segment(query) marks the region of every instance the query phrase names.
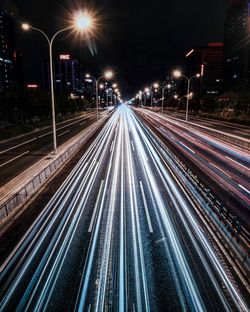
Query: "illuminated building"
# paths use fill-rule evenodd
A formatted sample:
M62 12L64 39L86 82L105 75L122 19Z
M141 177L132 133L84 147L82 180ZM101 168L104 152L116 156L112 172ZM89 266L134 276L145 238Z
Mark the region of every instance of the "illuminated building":
M57 93L61 93L70 94L72 93L77 94L83 94L83 83L81 75L81 67L77 59L72 59L70 54L60 54L57 59L53 61L53 69L54 73L55 89ZM43 85L48 91L50 88L50 79L49 62L44 62L43 67Z
M4 91L14 85L21 82L21 56L17 53L15 45L14 21L10 13L0 9L0 91Z
M224 36L224 78L226 87L230 87L239 83L249 82L250 76L250 0L234 0L227 12L226 16Z
M214 43L210 43L205 47L200 47L194 48L186 54L186 59L187 73L189 77L190 77L199 73L201 75L200 79L196 80L194 88L196 92L202 93L200 95L211 94L217 94L220 92L222 83L222 76L223 54L223 43L216 42Z

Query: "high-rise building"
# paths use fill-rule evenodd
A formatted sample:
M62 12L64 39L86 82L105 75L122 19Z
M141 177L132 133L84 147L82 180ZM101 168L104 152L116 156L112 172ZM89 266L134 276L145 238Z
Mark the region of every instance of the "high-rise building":
M16 51L15 42L14 21L10 13L0 9L0 92L7 89L17 82L17 75L20 74L20 62L16 62L21 59L20 58Z
M63 93L68 94L72 93L77 94L83 94L83 80L81 72L81 66L77 60L71 58L70 54L61 54L57 59L53 61L53 67L54 77L55 89L57 93ZM43 85L48 91L50 88L50 78L49 61L43 63Z
M210 43L205 47L200 47L194 48L186 54L186 58L187 74L190 77L197 74L201 75L200 79L195 80L193 84L193 89L197 92L202 96L212 94L210 95L217 94L221 91L222 76L223 54L223 43L220 42Z
M226 16L224 36L224 78L226 87L230 87L239 83L245 83L250 81L250 0L234 0L230 6L227 12Z

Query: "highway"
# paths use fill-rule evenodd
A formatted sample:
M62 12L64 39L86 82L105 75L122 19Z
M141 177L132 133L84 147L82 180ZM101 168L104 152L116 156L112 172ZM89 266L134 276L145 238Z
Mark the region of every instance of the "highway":
M236 122L236 124L229 122L218 120L200 117L189 115L189 121L198 125L211 128L215 130L226 132L230 134L231 134L245 138L250 139L250 127L246 125L238 124ZM163 113L169 117L177 118L175 119L185 120L186 115L183 113L167 111Z
M167 311L248 311L247 304L240 287L231 273L228 265L219 255L194 208L191 201L174 174L170 163L166 164L157 147L151 139L151 134L127 106L121 105L111 117L90 147L33 224L1 266L0 271L0 311Z
M250 159L249 154L246 150L236 147L232 144L223 142L213 137L200 132L191 125L148 111L139 109L138 111L158 132L164 140L173 150L177 156L184 160L207 186L218 196L218 198L232 210L234 214L238 216L249 230L250 220L250 213L249 209L250 205Z
M2 186L29 167L53 151L53 146L52 127L47 127L18 137L3 141L0 141L0 187ZM91 124L96 121L96 115L92 111L91 113L87 113L83 116L79 118L57 124L57 141L59 147L61 145Z

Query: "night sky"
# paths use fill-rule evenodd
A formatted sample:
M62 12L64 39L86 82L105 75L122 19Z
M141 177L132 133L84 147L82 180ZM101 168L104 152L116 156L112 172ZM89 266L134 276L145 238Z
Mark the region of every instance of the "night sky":
M84 38L79 38L78 43L71 35L63 35L55 41L55 53L68 52L80 60L86 70L97 76L107 67L113 68L116 72L117 80L120 82L123 96L128 97L137 92L140 87L155 80L163 80L173 67L181 63L186 52L192 47L206 45L211 41L222 41L225 13L230 0L174 0L157 0L153 1L145 0L98 0L94 1L50 0L3 0L6 7L14 11L16 20L21 22L27 21L49 33L65 26L66 19L70 10L88 7L96 8L100 17L100 25L97 39L92 44L92 52L88 49ZM18 46L23 55L25 81L41 81L41 62L47 58L47 48L45 40L38 33L24 33L17 29L17 40Z

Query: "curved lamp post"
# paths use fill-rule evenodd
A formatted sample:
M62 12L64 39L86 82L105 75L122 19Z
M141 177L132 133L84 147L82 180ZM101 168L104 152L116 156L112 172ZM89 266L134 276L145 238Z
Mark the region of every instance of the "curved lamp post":
M182 77L187 80L188 84L187 90L187 94L186 109L186 123L188 120L188 115L189 103L190 91L191 81L196 78L200 78L200 74L197 74L189 78L186 75L182 74L182 72L178 70L176 70L173 72L173 76L176 78L180 78Z
M27 31L29 30L33 30L38 32L42 34L46 39L48 43L49 49L50 76L51 96L52 119L53 133L53 142L54 154L58 153L57 152L57 147L56 128L55 107L54 86L53 62L53 52L52 54L53 43L56 37L63 32L67 31L71 29L75 29L81 31L81 32L89 30L92 26L92 18L86 13L82 13L80 12L76 17L73 25L62 29L56 32L50 39L48 35L42 30L38 28L32 26L26 23L23 23L22 26L23 30Z
M111 79L113 76L113 72L109 70L105 72L104 75L103 75L97 79L89 74L86 74L86 78L89 79L91 79L95 81L96 89L96 110L97 122L99 122L98 105L99 107L99 84L100 80L104 79L102 78Z

